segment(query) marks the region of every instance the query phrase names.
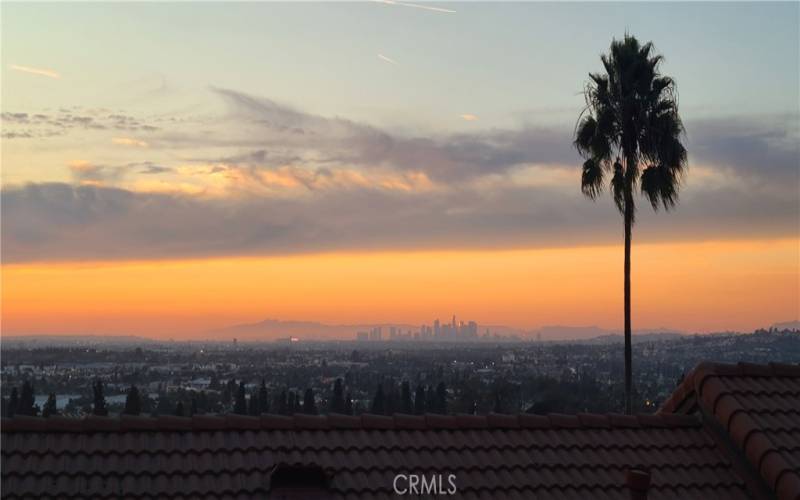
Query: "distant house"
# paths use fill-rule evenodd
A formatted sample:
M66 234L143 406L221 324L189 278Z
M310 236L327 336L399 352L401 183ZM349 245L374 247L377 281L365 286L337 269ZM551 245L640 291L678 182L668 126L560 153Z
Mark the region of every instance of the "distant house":
M196 378L191 380L186 384L187 388L196 391L200 391L208 389L211 382L211 378Z
M398 498L398 488L408 494L413 477L437 488L456 488L452 498L481 499L763 499L800 500L800 365L700 364L684 381L656 414L635 416L582 414L576 415L431 415L293 416L107 417L87 417L83 419L20 417L2 421L2 498L306 498ZM429 493L408 496L431 498Z

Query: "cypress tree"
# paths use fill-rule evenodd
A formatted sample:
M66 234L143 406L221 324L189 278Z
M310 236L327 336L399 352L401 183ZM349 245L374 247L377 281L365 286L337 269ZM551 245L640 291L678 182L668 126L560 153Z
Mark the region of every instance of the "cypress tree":
M259 389L258 398L259 407L258 412L260 414L264 414L269 412L269 396L264 379L262 379L261 385Z
M430 386L426 386L425 394L426 394L425 408L426 412L431 413L438 413L437 408L437 403L436 394L434 388Z
M402 381L401 394L401 411L406 414L412 414L414 409L411 397L410 388L410 383L406 380Z
M426 399L425 388L420 382L416 389L415 398L414 413L418 415L424 414L426 410Z
M191 404L190 408L191 416L198 414L198 402L197 397L192 396L191 400Z
M197 407L194 413L198 413L202 414L208 412L210 408L210 404L209 399L205 391L201 391L197 396L196 400L197 402Z
M19 406L19 398L18 391L15 386L12 390L6 409L7 415L10 418L14 417L18 410Z
M182 401L178 401L175 408L174 412L173 412L175 416L181 417L185 416L184 413L184 406Z
M158 395L158 399L154 413L156 415L169 415L173 413L174 408L170 407L169 400L165 392L160 392Z
M348 392L346 395L344 403L343 413L346 415L353 415L353 404L351 394Z
M436 392L437 412L441 414L447 414L447 394L446 387L444 382L440 382L437 387Z
M306 389L304 397L303 412L307 414L314 415L318 414L313 393L312 388Z
M286 389L283 389L280 394L276 396L275 407L275 411L279 414L286 415L288 411L287 404L288 406L287 397L287 393Z
M504 413L503 411L501 398L498 392L495 395L495 400L493 410L494 413Z
M259 400L257 392L254 391L251 395L249 399L248 408L248 415L255 416L259 415Z
M241 415L246 415L247 411L246 390L244 381L241 381L238 387L236 394L235 402L234 406L233 413Z
M138 388L134 385L132 385L127 392L123 414L130 415L140 415L142 407L140 394Z
M38 407L35 406L35 398L33 386L30 382L26 380L23 383L19 397L19 401L15 413L21 415L34 416L38 414Z
M385 401L383 386L382 384L378 384L376 392L372 402L371 413L380 415L385 413Z
M388 390L385 391L384 398L384 414L390 416L394 414L396 410L398 402L397 391L396 384L391 380L388 385Z
M343 391L343 384L341 378L337 378L334 385L333 395L331 400L330 411L333 413L345 413L345 403Z
M98 416L108 416L108 411L104 395L103 385L101 380L97 379L93 385L93 403L92 414Z
M222 403L227 406L234 400L235 395L237 392L238 385L236 384L235 379L230 379L226 384L222 392Z
M50 393L46 402L43 407L42 414L43 417L47 418L51 416L57 416L58 413L55 394Z

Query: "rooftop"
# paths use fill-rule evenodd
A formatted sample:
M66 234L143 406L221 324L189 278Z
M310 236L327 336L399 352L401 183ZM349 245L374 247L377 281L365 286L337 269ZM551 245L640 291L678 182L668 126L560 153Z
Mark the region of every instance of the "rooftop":
M749 472L758 474L769 489L781 500L800 499L800 365L756 365L743 363L732 365L703 363L690 373L660 410L659 414L700 414L704 416L708 426L727 437L726 441L731 447L734 455L746 464Z
M800 366L701 365L689 375L657 415L493 415L295 416L87 417L82 419L19 417L2 422L2 498L77 498L396 498L392 484L398 474L417 474L429 477L454 475L459 498L645 498L777 498L784 500L800 498Z

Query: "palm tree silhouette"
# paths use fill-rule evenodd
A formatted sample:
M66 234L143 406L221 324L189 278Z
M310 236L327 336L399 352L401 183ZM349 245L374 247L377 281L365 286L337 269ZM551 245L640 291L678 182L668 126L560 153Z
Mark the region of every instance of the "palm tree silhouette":
M686 150L680 140L684 130L678 111L677 94L674 80L659 73L659 66L664 56L654 54L653 43L641 45L635 37L626 34L622 40L612 40L609 53L600 57L606 73L591 73L585 91L586 107L579 117L575 132L574 145L583 158L581 187L584 194L594 200L603 190L606 177L610 174L609 185L614 201L624 220L624 329L625 351L625 413L632 412L631 307L630 265L631 255L631 233L635 218L634 191L639 183L642 193L656 211L661 204L667 211L676 204L680 185L687 162Z

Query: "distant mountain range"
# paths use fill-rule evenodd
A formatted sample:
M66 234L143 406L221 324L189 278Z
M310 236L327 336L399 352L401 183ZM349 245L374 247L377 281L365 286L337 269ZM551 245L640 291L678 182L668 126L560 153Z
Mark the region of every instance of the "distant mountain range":
M206 332L212 338L236 338L240 340L272 340L290 337L296 337L308 340L354 339L357 331L367 331L376 327L382 328L384 338L388 337L390 327L394 327L404 333L409 331L415 332L419 330L419 325L399 323L354 324L334 325L305 321L285 321L273 319L258 322L231 326ZM527 330L501 325L479 325L479 334L482 335L488 330L491 335L512 336L527 340L557 341L570 340L585 340L614 341L616 337L621 337L621 331L604 329L594 326L545 326L539 329ZM663 339L676 337L685 333L679 331L659 328L636 330L634 335L647 335L651 341L656 335Z
M622 341L624 333L620 330L610 330L592 326L581 327L567 326L545 326L529 333L528 338L537 339L544 341L562 341L566 340L583 341L589 341L603 343ZM662 328L654 328L650 329L637 329L633 331L633 342L640 341L668 340L680 337L686 333L678 330Z
M418 331L420 325L399 323L329 324L310 321L288 321L273 319L267 319L256 323L240 324L199 333L188 338L184 336L182 342L211 341L229 342L234 338L245 342L270 341L294 337L309 341L354 340L357 332L369 330L376 327L382 327L384 338L388 338L390 328L395 327L403 333ZM479 332L481 336L488 330L490 334L505 337L514 337L528 341L596 343L608 343L623 342L622 331L601 328L596 326L575 326L553 325L528 330L502 325L479 325ZM110 344L120 346L164 342L164 340L131 335L1 335L4 346L24 345L28 347L45 346L87 346L99 344ZM633 343L675 339L688 333L665 328L634 330ZM776 322L770 327L779 330L800 330L800 321ZM729 334L738 332L719 332Z
M267 319L256 323L241 324L209 331L206 333L212 338L224 337L247 341L258 340L273 340L290 337L297 337L306 340L322 340L343 339L350 340L355 339L357 331L367 331L376 327L382 327L383 335L388 337L388 330L392 327L398 328L404 333L409 330L414 331L419 330L419 325L395 323L355 324L332 325L307 321L288 321L273 319Z

